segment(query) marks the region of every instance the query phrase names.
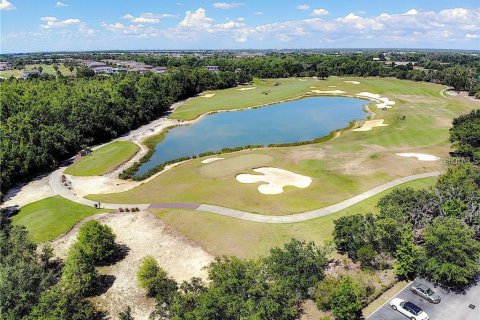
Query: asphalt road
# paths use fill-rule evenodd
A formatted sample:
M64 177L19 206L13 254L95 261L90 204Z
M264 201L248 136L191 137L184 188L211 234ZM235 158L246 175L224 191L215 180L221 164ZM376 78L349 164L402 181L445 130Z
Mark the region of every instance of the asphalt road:
M396 295L395 297L412 302L424 310L428 315L430 320L480 320L480 283L468 290L463 294L449 292L439 287L435 288L432 283L421 279L415 280L428 286L441 296L442 301L438 304L433 304L414 294L410 290L410 284ZM389 304L390 300L365 320L404 320L409 319L397 311L393 310ZM468 308L470 304L476 305L475 309Z

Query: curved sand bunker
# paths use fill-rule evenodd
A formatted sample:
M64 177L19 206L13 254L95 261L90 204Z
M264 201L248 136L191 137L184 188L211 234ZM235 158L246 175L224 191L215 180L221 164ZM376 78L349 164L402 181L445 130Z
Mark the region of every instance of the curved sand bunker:
M207 164L213 162L220 160L222 160L225 158L217 157L212 157L214 158L209 158L201 161L201 163Z
M345 83L356 84L360 84L360 82L358 81L342 81Z
M210 98L216 95L214 94L216 93L208 93L210 94L205 94L200 97L206 98Z
M235 89L240 91L251 90L255 89L258 87L246 87L237 89Z
M325 94L342 94L346 92L339 90L320 91L322 90L312 90L308 93Z
M437 161L441 158L433 155L418 153L396 153L396 155L403 157L414 157L418 159L416 160L423 161Z
M311 184L312 180L310 177L294 173L286 170L270 167L263 167L252 170L258 173L262 173L262 175L240 174L236 176L236 180L242 183L249 183L266 182L266 184L262 184L258 186L258 191L263 194L279 194L284 192L283 187L290 185L300 188L307 188Z
M355 129L351 130L354 131L361 132L365 131L369 131L374 127L388 126L388 124L384 124L384 119L380 119L376 120L366 120L362 127Z
M364 97L376 100L382 102L377 104L376 103L377 108L382 109L387 109L391 108L391 106L395 104L395 101L390 100L386 97L382 97L380 94L376 94L368 92L362 92L355 95L358 95L356 96Z

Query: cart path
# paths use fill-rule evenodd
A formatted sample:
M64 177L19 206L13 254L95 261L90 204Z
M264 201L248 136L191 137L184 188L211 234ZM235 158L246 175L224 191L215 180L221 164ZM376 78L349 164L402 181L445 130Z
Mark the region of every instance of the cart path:
M238 219L256 222L267 223L293 223L306 221L338 212L389 189L409 181L430 177L435 177L441 175L440 171L431 172L403 177L386 183L369 190L356 196L326 207L300 213L277 216L259 214L218 206L207 204L185 203L163 203L141 204L129 204L101 203L101 207L107 209L132 208L136 207L142 210L150 208L180 208L207 212ZM64 185L61 180L62 174L66 167L62 167L51 174L49 178L49 185L54 193L67 199L77 203L93 207L98 202L86 199L75 194Z

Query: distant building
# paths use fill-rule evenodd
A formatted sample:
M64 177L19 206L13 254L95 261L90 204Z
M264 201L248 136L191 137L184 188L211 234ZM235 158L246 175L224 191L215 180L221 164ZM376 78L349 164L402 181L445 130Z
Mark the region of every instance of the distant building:
M135 72L140 74L144 74L144 73L152 71L150 69L150 68L141 67L138 67L134 68L128 69L128 72Z
M127 73L128 69L126 68L120 67L116 67L118 68L112 68L112 73L115 74L123 73Z
M109 66L103 65L104 66L91 67L91 68L95 73L96 74L109 74L113 73L113 68Z
M236 68L234 72L237 73L237 74L242 72L242 69L240 68Z
M374 57L373 60L374 61L380 61L382 60L378 57Z
M219 72L219 66L205 66L206 69L211 72Z
M151 69L152 72L156 74L164 74L168 73L167 68L168 67L160 66L159 67L155 67Z
M40 75L40 71L38 70L25 70L22 72L21 79L25 80L31 77L38 77Z
M102 62L92 61L83 61L84 66L85 66L92 69L95 68L101 67L105 67L107 66L106 64Z

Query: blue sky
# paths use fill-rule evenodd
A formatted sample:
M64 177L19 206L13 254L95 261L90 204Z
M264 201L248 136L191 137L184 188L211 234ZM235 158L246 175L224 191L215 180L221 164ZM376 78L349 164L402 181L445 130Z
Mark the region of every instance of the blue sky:
M236 0L232 1L148 0L1 0L1 53L70 50L139 49L214 49L263 48L293 48L384 47L480 49L480 15L479 0L466 0L378 1L348 0L294 1Z

